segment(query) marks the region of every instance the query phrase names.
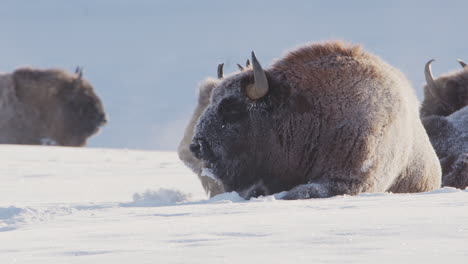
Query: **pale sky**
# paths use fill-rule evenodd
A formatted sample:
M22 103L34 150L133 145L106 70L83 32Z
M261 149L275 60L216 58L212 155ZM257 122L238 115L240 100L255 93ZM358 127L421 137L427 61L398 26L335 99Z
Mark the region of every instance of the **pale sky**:
M458 58L468 61L468 36L466 29L468 18L468 1L292 1L136 1L91 0L69 1L51 0L31 1L3 0L0 9L0 23L2 30L0 45L0 72L8 72L25 65L43 68L52 67L73 71L77 65L83 66L85 76L92 84L104 103L109 121L100 134L91 138L87 146L93 147L174 150L183 134L184 127L196 103L196 85L207 76L215 76L217 63L225 62L225 72L236 71L235 63L245 63L252 49L255 53L265 68L287 51L301 44L332 39L340 39L362 44L366 50L371 51L402 71L412 83L420 99L424 82L423 66L430 59L434 57L433 72L437 75L459 69Z

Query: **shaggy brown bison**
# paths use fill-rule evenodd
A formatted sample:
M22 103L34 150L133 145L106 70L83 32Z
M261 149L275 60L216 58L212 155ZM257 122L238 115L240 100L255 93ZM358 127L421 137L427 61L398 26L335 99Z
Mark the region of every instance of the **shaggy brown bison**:
M78 68L74 74L70 74L62 70L56 69L49 69L45 70L29 68L21 68L12 73L0 74L0 106L1 110L0 119L0 143L9 144L50 144L66 146L83 146L89 137L97 132L100 127L106 123L106 116L101 102L89 82L82 78L82 70Z
M433 190L440 187L440 165L418 116L418 102L412 88L403 74L380 59L357 46L334 42L306 45L290 52L264 71L252 52L252 67L214 83L209 104L198 119L193 140L190 148L196 158L202 161L205 169L222 183L225 191L235 191L245 198L287 191L285 199L317 198L345 194L351 195L366 192L420 192Z

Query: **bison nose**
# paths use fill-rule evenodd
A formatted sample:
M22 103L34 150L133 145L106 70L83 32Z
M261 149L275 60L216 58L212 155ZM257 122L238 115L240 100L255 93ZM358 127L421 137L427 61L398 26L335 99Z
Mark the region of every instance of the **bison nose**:
M212 161L214 156L209 145L207 141L201 138L195 138L189 147L191 152L195 155L195 157L199 159L208 161Z
M196 158L201 159L201 150L202 148L199 140L194 140L190 145L189 147L190 151L194 154Z

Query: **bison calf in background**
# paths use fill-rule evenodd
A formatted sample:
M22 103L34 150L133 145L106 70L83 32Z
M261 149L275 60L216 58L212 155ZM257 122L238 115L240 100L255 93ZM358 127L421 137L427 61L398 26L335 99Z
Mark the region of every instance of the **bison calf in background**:
M287 191L285 199L315 198L346 194L352 195L364 192L422 192L440 188L440 164L418 116L418 102L413 90L403 74L377 57L364 51L360 47L336 42L307 45L291 52L264 71L252 52L252 68L217 82L208 105L198 120L190 149L210 172L221 181L226 191L235 191L245 198Z
M202 175L204 166L202 161L193 155L193 154L190 150L190 146L194 133L195 126L199 118L209 103L212 90L215 88L219 80L209 78L199 85L198 103L189 122L189 123L185 130L184 136L178 147L178 152L179 158L183 161L185 165L192 169L198 176L206 193L211 197L224 192L223 186L215 179L211 178L210 175Z
M106 123L106 118L102 104L89 82L82 78L82 70L78 68L75 74L69 74L63 70L55 69L44 70L29 68L22 68L10 73L0 73L0 143L7 144L50 144L66 146L83 146L89 137L97 132L99 128Z
M223 68L224 64L219 64L218 66L217 73L218 79L208 78L199 85L198 98L198 103L185 130L183 139L181 141L178 147L178 155L185 165L192 169L197 174L206 193L211 197L219 194L224 193L224 188L220 181L215 178L209 171L205 170L204 163L194 155L190 149L190 147L194 134L195 127L201 115L210 102L210 98L212 91L221 81L224 77ZM245 68L237 63L237 66L241 72L250 67L250 61L247 60Z
M426 64L425 71L427 85L424 87L425 97L421 110L421 115L422 121L441 163L442 169L442 186L449 186L463 189L468 187L468 68L465 63L459 61L464 69L459 72L447 75L434 79L431 70L432 59Z

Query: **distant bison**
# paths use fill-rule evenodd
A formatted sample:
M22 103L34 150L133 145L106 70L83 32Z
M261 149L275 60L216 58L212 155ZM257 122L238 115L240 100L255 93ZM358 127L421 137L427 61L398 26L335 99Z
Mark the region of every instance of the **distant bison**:
M235 191L245 198L288 191L282 198L289 199L314 198L346 194L352 195L365 192L420 192L433 190L440 187L440 165L418 116L418 102L413 90L407 80L400 72L377 57L364 51L360 47L336 42L304 46L287 54L284 58L278 60L269 68L264 71L252 51L252 67L235 75L225 78L215 85L208 107L204 110L197 123L191 149L195 156L203 162L205 167L222 182L225 191Z
M462 189L468 187L468 69L465 63L459 61L464 69L460 72L451 74L435 79L433 78L430 66L433 59L426 64L425 71L426 79L427 83L425 87L425 98L421 110L422 121L431 141L440 160L442 168L442 185L447 186L456 187Z
M106 118L101 101L97 96L89 82L82 78L82 70L78 68L75 74L69 74L62 70L54 69L45 70L29 68L21 68L12 73L0 74L0 143L7 144L49 144L67 146L83 146L89 137L98 131L99 127L106 123Z

